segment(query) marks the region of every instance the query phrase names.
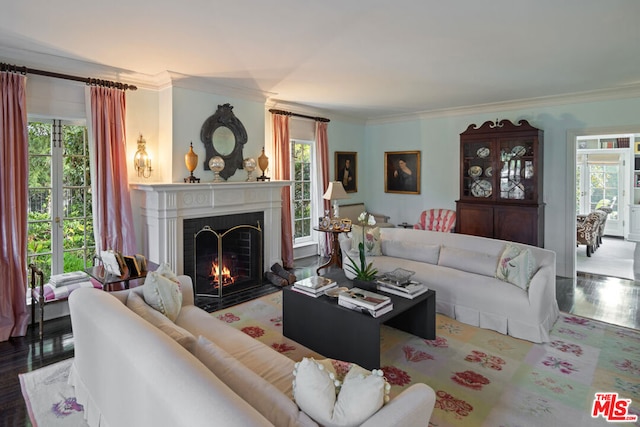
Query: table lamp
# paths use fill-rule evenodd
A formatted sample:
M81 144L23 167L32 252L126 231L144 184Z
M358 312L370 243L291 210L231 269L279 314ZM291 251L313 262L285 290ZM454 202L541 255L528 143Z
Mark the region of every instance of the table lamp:
M339 218L339 207L336 200L343 199L348 199L349 197L340 181L330 181L326 191L323 196L323 199L333 201L333 218Z

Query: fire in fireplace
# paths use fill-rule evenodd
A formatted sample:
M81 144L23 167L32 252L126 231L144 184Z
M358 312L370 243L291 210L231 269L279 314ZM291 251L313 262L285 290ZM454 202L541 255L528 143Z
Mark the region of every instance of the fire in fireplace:
M236 214L222 217L212 217L209 224L202 225L203 219L194 220L202 226L198 231L194 230L191 243L188 248L185 244L185 273L191 276L194 283L197 296L219 297L250 288L262 285L263 259L262 261L263 247L261 223L260 219L253 218L256 225L245 223ZM189 260L191 264L190 269L188 264Z

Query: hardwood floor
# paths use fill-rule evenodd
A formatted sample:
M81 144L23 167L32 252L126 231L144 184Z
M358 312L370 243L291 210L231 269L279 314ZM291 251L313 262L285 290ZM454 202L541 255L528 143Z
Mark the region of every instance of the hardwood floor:
M73 338L69 316L45 322L43 343L38 342L37 328L30 328L27 336L16 338L0 343L0 426L15 427L31 426L19 384L18 374L33 370L73 356ZM561 311L633 328L640 329L640 282L589 274L580 274L576 279L558 278L556 283L557 297ZM279 290L276 286L266 285L261 288L232 295L219 301L208 299L198 303L209 311L214 311ZM314 274L320 260L316 256L298 261L294 272L300 279Z

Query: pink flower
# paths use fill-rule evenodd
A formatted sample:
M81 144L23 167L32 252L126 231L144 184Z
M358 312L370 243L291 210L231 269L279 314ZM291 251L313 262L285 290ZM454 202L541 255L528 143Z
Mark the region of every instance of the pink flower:
M559 369L561 373L570 374L578 371L570 362L559 359L554 357L548 356L546 360L541 363L546 366L556 369Z
M474 390L481 390L483 386L489 384L490 380L483 376L472 371L468 371L460 372L455 373L451 378L452 380L460 385L467 387Z
M443 337L437 336L435 340L423 340L424 343L432 347L441 348L448 348L448 344L447 339Z
M227 323L232 323L240 320L240 318L232 313L224 313L226 314L218 315L217 318L218 319Z
M484 367L496 370L502 370L502 366L506 364L505 360L499 357L490 355L480 351L474 350L470 354L465 357L465 360L471 362L480 364Z
M423 351L418 350L413 347L409 346L404 346L403 349L404 354L407 361L416 362L427 360L433 360L434 358L433 356Z
M254 326L249 326L241 329L241 331L250 336L254 338L257 338L263 335L264 335L265 331L262 328Z
M271 346L272 348L280 353L285 353L290 351L295 350L296 347L285 343L273 343Z
M404 371L395 367L391 366L386 366L381 368L384 373L384 376L389 384L403 386L409 384L411 381L411 377Z
M473 409L473 407L464 400L458 399L446 392L442 390L438 390L436 393L436 403L435 407L442 410L446 412L452 412L456 414L456 418L460 418L464 416L468 416Z

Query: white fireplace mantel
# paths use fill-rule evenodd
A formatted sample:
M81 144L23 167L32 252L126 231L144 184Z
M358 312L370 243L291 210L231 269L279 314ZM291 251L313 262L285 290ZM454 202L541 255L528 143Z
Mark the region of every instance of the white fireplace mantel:
M209 217L250 212L263 212L264 216L263 234L264 250L264 262L267 269L276 262L281 263L281 188L292 185L292 181L269 181L263 182L183 183L141 183L131 184L134 215L140 231L139 239L144 254L155 263L168 262L177 274L183 274L183 219Z

